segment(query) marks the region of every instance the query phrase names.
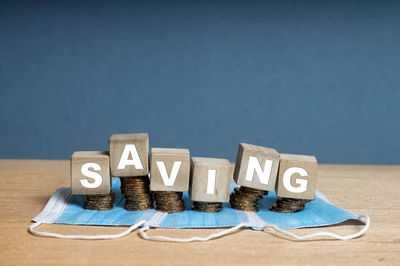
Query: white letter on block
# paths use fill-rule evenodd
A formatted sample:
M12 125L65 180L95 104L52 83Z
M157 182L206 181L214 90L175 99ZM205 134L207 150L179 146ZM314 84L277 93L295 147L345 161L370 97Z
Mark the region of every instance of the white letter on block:
M214 194L215 192L216 173L216 170L212 169L209 169L208 171L208 175L207 192L205 193L210 194Z
M143 169L143 166L141 162L135 145L133 144L126 144L125 147L119 163L117 169L126 169L124 168L128 165L133 165L137 168L135 169ZM129 160L129 155L133 156L131 160Z
M267 185L269 182L272 165L273 162L270 160L265 160L264 169L265 170L262 169L257 157L251 156L250 155L248 165L245 178L246 181L252 181L254 173L254 171L256 171L261 183Z
M87 188L95 188L99 187L102 183L102 177L99 173L90 171L89 168L91 168L96 171L100 171L101 170L101 166L99 164L95 163L86 163L82 165L81 170L81 171L83 175L91 178L95 180L93 181L95 182L91 183L86 179L81 179L80 181L82 185L83 186Z
M163 182L165 186L173 186L180 168L182 164L182 161L174 161L170 177L169 178L167 172L166 167L164 161L156 161L156 163L159 169Z
M304 177L308 176L308 172L305 169L297 167L291 167L285 171L283 178L283 184L285 188L289 191L293 193L301 193L306 191L307 190L307 186L308 180L304 179L296 179L296 184L300 184L299 185L298 187L293 187L290 182L292 175L296 173Z

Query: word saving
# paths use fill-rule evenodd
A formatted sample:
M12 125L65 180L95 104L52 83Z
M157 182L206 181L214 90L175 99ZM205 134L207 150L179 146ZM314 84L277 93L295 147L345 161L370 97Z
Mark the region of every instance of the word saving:
M233 170L233 178L237 185L271 192L275 189L278 197L311 200L315 198L315 193L318 163L314 156L289 154L280 154L275 149L242 143L239 145L236 162L234 169L232 164L226 159L191 157L188 149L165 148L152 148L149 155L149 138L147 132L137 134L113 134L109 140L109 151L76 151L71 157L71 184L72 194L99 195L109 194L111 189L111 177L123 177L150 176L150 190L155 191L170 191L181 192L188 191L192 200L208 202L229 202L230 184Z

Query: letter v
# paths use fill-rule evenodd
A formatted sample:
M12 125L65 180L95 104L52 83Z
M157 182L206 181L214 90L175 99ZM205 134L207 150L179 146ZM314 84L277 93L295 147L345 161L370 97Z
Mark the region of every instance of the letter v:
M156 161L156 163L160 172L163 182L165 186L173 186L175 182L176 178L182 163L182 161L174 161L174 162L170 176L168 176L168 175L165 164L163 161Z

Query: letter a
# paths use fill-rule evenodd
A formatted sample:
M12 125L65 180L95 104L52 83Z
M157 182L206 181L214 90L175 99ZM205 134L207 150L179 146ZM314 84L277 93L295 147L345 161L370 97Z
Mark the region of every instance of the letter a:
M128 165L132 165L135 166L136 169L143 169L143 166L141 162L135 145L133 144L126 144L119 163L117 169L126 169L124 168ZM129 155L133 156L132 157L132 159L129 159Z

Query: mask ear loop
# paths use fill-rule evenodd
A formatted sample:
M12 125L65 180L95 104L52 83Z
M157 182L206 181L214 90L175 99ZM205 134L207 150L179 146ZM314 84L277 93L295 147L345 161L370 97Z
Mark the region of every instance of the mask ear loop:
M37 236L50 237L65 239L72 239L89 240L116 239L127 235L142 225L146 223L146 220L142 220L137 223L131 226L126 230L118 234L102 235L64 235L55 233L47 232L41 232L34 229L42 224L42 222L37 222L31 225L28 230L30 233Z
M302 240L315 237L322 236L326 236L341 240L347 240L359 237L367 231L370 225L370 219L368 215L361 215L357 218L362 222L366 224L365 225L362 230L354 234L349 235L345 236L338 235L330 232L319 232L306 235L302 236L297 235L288 231L281 229L275 225L269 224L262 227L262 231L271 230L276 231L289 236L295 239ZM236 226L222 231L217 233L212 234L206 237L177 238L162 236L148 236L146 232L149 230L149 226L145 226L138 231L139 235L144 239L149 240L164 241L185 243L198 241L202 242L221 237L232 233L237 231L242 228L251 225L248 223L241 223Z
M347 240L351 239L356 238L364 234L368 229L370 225L370 217L367 215L361 215L356 219L358 220L366 224L365 225L359 232L358 232L354 234L344 236L338 235L334 233L328 232L318 232L306 235L300 236L286 230L281 229L275 225L271 224L268 224L263 227L262 228L263 231L269 230L274 231L276 231L291 237L298 240L302 240L311 238L315 237L324 236L330 237L341 240Z
M37 222L29 227L29 232L34 235L48 237L52 237L64 239L81 239L86 240L113 239L122 237L127 235L142 225L146 223L146 220L142 220L131 226L126 230L118 234L106 235L65 235L48 232L41 232L34 229L42 224L42 222ZM281 229L275 225L269 224L262 227L262 231L271 230L276 231L298 240L302 240L320 236L326 236L342 240L347 240L359 237L367 231L370 225L370 219L368 215L359 215L358 220L365 223L365 225L362 230L354 234L343 236L328 232L319 232L301 236L297 235L286 230ZM242 228L251 225L248 223L242 223L228 229L210 235L206 237L176 238L163 236L148 236L146 232L150 229L147 225L139 230L139 235L144 239L148 240L165 241L185 243L198 241L202 242L221 237L235 232Z
M247 223L242 223L235 226L217 233L210 234L209 236L205 237L201 237L181 238L177 238L162 236L148 236L146 232L149 230L149 226L145 226L138 231L139 235L144 239L148 240L165 241L174 242L185 243L198 241L201 242L207 241L213 239L219 238L237 231L240 229L250 225Z

